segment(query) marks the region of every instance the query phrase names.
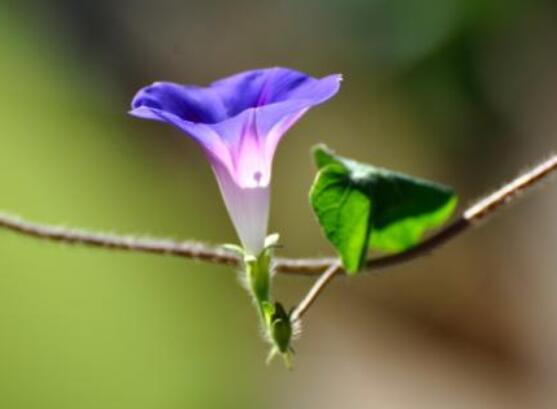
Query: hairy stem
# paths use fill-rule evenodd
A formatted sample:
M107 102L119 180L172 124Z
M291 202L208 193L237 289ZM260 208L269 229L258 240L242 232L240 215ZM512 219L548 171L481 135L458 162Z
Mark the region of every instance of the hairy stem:
M311 306L328 285L334 278L336 274L343 270L340 261L334 261L316 281L302 301L298 304L292 312L290 317L292 322L295 322L299 320Z
M122 236L118 235L90 232L85 230L46 225L26 221L16 216L0 212L0 227L26 236L73 245L80 245L94 247L98 247L109 250L117 250L175 256L212 263L227 265L240 266L241 258L236 254L219 247L209 245L195 241L189 241L179 242L166 239L144 238L128 235Z
M166 239L159 239L112 235L46 225L26 221L12 215L0 213L0 228L31 237L70 244L104 248L108 250L118 250L166 255L169 255L223 265L240 266L242 261L239 256L222 248L192 241L179 242ZM495 213L505 205L530 188L538 185L557 169L557 154L552 156L466 209L454 222L414 247L404 252L368 260L365 269L376 269L388 267L409 261L415 258L429 253ZM319 275L336 263L336 259L330 258L290 259L277 257L274 270L281 273L313 276Z

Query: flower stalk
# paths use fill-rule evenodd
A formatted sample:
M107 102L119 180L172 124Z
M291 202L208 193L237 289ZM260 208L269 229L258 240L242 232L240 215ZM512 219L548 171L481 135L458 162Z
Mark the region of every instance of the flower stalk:
M271 294L271 287L273 272L273 254L279 239L278 233L266 237L263 250L256 257L240 247L233 245L226 245L227 249L239 252L243 259L243 272L245 276L246 287L256 305L265 339L272 345L267 361L268 363L277 355L281 355L287 367L291 368L293 350L291 346L292 338L294 332L291 314L287 312L280 302L273 301Z

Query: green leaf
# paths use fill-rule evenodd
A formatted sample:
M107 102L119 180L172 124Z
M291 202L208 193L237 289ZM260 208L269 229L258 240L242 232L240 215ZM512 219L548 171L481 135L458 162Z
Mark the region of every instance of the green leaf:
M364 262L369 248L380 251L391 252L403 251L417 244L426 231L440 226L452 215L457 203L457 196L451 188L442 185L384 169L378 168L338 156L324 146L319 146L314 149L314 157L319 171L310 192L311 204L325 235L335 247L340 256L344 266L349 273L356 273Z

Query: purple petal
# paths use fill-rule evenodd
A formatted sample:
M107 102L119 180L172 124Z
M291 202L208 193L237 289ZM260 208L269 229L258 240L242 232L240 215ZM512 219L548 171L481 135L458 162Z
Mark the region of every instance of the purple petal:
M316 79L298 71L279 67L248 71L231 76L212 83L210 87L220 96L229 116L234 116L246 109L293 100L304 100L313 105L321 103L335 94L339 87L340 76L334 75L321 79Z
M143 107L170 113L181 119L194 123L214 123L222 121L228 117L225 109L219 96L212 88L208 88L193 86L187 86L166 82L157 82L140 90L136 95L132 102L132 113L135 109ZM145 112L142 117L146 119L159 119Z
M273 78L279 83L267 84L267 92L272 98L267 105L248 108L229 120L210 125L222 138L230 150L231 156L231 162L234 166L231 172L242 186L259 186L268 184L270 180L272 162L276 148L285 132L310 108L325 101L338 92L341 76L333 75L318 80L305 76L305 81L289 91L291 99L277 101L286 95L285 84L294 84L293 78L299 78L303 75L291 70L277 69L265 70L267 79ZM249 75L241 74L231 81L235 86L237 82L244 82ZM215 84L229 84L228 80L223 80Z
M287 130L310 108L327 100L338 92L341 78L338 74L316 79L294 70L283 68L272 68L243 72L216 82L209 87L184 86L166 82L159 82L140 90L133 100L131 114L141 118L166 122L188 134L200 143L211 159L221 161L228 169L231 175L240 186L251 187L266 185L270 182L272 160L278 143Z
M259 108L251 108L230 119L217 124L208 125L216 134L220 135L229 153L229 171L237 184L243 187L256 187L267 186L270 182L273 158L278 143L284 134L307 110L306 104L274 104Z

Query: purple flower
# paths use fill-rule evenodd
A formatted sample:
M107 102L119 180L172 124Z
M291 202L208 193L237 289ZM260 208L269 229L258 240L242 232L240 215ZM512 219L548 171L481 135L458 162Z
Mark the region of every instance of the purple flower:
M317 79L294 70L283 68L270 68L243 72L215 82L208 87L202 87L164 82L157 82L140 90L133 100L131 114L137 117L165 122L171 124L197 141L206 153L216 176L228 211L244 248L253 255L258 255L262 248L267 231L272 160L278 143L287 130L310 108L324 102L336 94L339 88L341 75L333 75Z

